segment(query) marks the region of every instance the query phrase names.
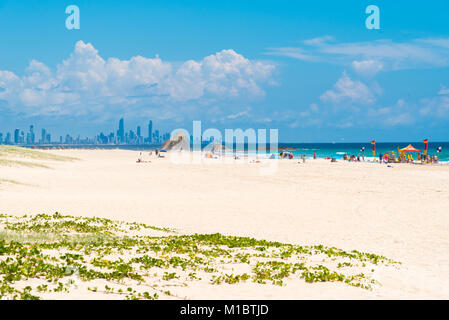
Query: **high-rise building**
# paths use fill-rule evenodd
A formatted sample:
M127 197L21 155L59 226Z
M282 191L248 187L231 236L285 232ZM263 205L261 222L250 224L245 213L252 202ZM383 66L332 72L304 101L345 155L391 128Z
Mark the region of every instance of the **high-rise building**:
M46 136L46 130L43 128L41 131L41 143L44 144L45 144Z
M19 129L15 129L14 134L14 143L17 144L20 142L20 131Z
M152 131L153 127L152 129L153 125L151 120L149 121L148 130L148 143L151 143L152 141Z
M30 140L29 144L34 144L35 142L34 126L35 125L30 125Z
M120 143L124 143L125 141L125 137L124 122L124 118L121 118L119 122L119 129L117 133L118 138Z

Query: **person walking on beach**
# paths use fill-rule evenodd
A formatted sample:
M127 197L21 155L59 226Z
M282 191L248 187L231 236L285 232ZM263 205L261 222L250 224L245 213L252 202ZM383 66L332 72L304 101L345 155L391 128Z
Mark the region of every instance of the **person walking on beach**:
M382 163L383 154L381 152L379 155L379 163Z
M313 159L316 159L316 152L314 152L313 155Z

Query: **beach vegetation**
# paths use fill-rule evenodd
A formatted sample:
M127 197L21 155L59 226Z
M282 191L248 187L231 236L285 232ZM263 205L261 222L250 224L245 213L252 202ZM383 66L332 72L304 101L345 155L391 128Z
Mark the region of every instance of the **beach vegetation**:
M51 215L45 214L18 216L0 214L0 299L27 299L54 298L54 294L66 294L76 290L86 290L92 294L101 293L132 300L149 299L158 299L160 295L183 298L177 289L187 286L194 281L208 285L237 284L247 282L281 286L286 286L291 281L303 280L308 283L321 282L337 282L368 290L380 283L371 277L374 265L396 266L400 263L379 255L352 250L348 251L323 245L303 246L244 237L227 236L220 234L178 234L175 230L138 223L130 223L95 217L78 217L56 213Z
M70 161L79 160L78 158L58 155L46 152L39 151L21 147L4 145L0 145L0 157L28 158L31 159L39 160L62 161Z

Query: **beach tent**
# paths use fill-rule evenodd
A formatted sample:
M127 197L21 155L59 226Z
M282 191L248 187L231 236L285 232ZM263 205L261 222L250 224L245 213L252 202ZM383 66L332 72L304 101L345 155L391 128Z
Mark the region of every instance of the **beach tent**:
M421 150L414 148L410 143L408 146L404 148L399 150L401 152L421 152Z
M182 131L179 131L173 136L166 140L161 147L161 152L170 151L189 151L190 149L190 144L188 139Z

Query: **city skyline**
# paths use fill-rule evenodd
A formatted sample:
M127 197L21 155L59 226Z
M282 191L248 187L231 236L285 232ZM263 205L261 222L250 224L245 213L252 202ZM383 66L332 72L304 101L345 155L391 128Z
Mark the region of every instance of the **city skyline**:
M29 146L38 145L87 145L91 144L96 145L158 145L171 137L169 132L162 133L158 128L153 131L153 121L150 119L147 125L146 135L143 134L141 125L136 125L135 130L131 129L127 131L125 127L125 117L119 119L117 130L107 133L100 132L93 137L84 136L83 139L79 133L77 137L73 137L69 132L64 136L60 135L57 140L52 139L51 133L45 128L41 128L41 134L37 140L36 136L34 124L29 126L28 133L19 128L14 129L13 133L9 132L3 132L0 128L0 144L13 145L25 145Z

